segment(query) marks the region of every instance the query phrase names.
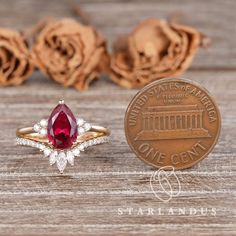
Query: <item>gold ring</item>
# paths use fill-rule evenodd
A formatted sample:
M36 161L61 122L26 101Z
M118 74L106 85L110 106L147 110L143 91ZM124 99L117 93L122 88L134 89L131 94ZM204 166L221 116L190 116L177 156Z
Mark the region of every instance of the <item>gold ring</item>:
M76 119L74 115L68 106L67 106L62 99L57 106L53 110L51 114L48 119L42 119L32 127L21 128L16 130L16 144L20 145L29 146L37 148L44 153L44 157L49 157L49 162L51 166L56 163L58 168L62 174L68 162L69 164L74 165L74 158L80 156L80 153L89 147L95 145L108 142L110 133L109 129L105 128L101 126L96 126L92 125L81 118Z

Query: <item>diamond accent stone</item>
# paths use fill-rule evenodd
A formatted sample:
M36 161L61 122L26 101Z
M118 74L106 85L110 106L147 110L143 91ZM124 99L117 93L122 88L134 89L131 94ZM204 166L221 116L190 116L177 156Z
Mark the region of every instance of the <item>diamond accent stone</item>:
M73 167L74 163L74 155L72 151L68 151L66 155L67 160Z
M35 132L39 132L39 131L41 127L40 128L39 124L35 124L33 128Z
M56 164L54 163L57 161L57 157L58 155L57 151L53 151L50 155L49 157L49 161L50 165Z
M49 122L45 119L42 119L40 122L40 126L44 128L46 128L48 123Z
M85 122L84 119L80 118L77 119L77 124L78 126L82 126Z
M57 157L57 163L56 161L58 169L61 173L63 173L64 170L66 166L67 162L66 156L64 152L60 152Z
M73 148L72 152L74 155L75 156L79 156L80 155L80 151L78 147L74 149Z
M51 150L49 148L45 148L43 151L45 157L47 157L51 154Z
M86 130L82 127L79 127L78 130L79 134L83 134L85 131Z
M89 123L85 123L84 126L85 131L87 131L91 129L91 125Z
M47 135L47 130L44 128L42 128L39 132L40 135L45 136Z
M80 152L81 151L84 151L84 144L81 144L79 147Z

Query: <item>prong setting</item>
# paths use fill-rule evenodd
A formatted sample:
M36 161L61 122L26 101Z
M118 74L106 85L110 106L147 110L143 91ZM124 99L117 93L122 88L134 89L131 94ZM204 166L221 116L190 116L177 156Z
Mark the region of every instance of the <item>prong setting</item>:
M63 100L59 100L58 104L65 104L65 101Z

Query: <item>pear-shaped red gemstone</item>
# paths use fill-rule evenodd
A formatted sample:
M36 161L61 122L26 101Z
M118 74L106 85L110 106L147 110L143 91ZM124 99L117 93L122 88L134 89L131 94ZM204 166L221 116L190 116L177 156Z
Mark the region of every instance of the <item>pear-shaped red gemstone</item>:
M75 116L69 108L69 107L64 104L58 104L54 109L51 114L48 120L48 126L47 128L48 138L51 142L53 146L59 149L63 149L70 148L76 140L78 135L77 124Z

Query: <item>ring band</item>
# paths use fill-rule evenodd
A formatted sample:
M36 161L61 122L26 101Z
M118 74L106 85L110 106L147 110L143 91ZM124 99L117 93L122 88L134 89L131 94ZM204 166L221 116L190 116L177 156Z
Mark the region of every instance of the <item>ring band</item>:
M54 109L48 119L49 120L43 119L32 127L21 128L16 130L16 144L25 146L29 146L37 148L44 153L44 157L49 157L49 162L51 166L56 163L58 168L62 174L68 162L69 164L74 165L74 158L80 156L80 153L89 147L95 145L108 142L109 140L110 130L104 127L91 125L83 120L82 118L75 118L74 115L68 107L64 103L64 101L59 101L59 103Z
M47 144L51 144L50 143L47 137L43 136L42 137L39 133L35 132L33 127L25 127L27 128L23 128L17 129L16 134L17 137L43 143ZM88 140L99 137L105 136L109 136L110 134L110 130L101 126L91 126L90 130L87 132L77 137L76 143L81 143Z

